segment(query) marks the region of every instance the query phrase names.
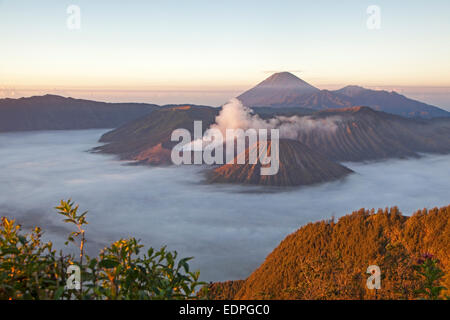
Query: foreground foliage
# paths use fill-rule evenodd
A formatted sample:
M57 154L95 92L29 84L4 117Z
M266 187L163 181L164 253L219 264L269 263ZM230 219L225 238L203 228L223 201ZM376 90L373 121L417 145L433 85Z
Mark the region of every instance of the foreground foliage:
M142 253L143 247L135 238L121 239L103 249L97 257L90 257L85 254L86 237L85 239L86 212L78 214L78 207L70 201L62 201L56 209L64 218L64 222L73 224L77 230L69 235L66 244L74 243L80 252L77 257L71 254L65 255L62 251L56 252L51 242L42 242L42 230L37 227L27 234L22 233L21 228L15 221L3 217L0 226L0 299L196 299L198 287L204 285L199 280L199 272L190 271L188 262L191 258L177 259L177 253L169 251L164 247L159 250L149 249ZM77 268L73 266L79 266L80 281L76 281Z
M419 210L410 217L403 216L396 207L379 211L362 209L349 215L341 217L338 222L331 220L307 224L294 233L287 236L273 252L268 255L264 263L244 281L233 281L213 284L210 288L209 297L216 299L445 299L449 297L450 279L450 206L439 208ZM366 272L369 265L378 265L381 271L381 288L377 290L369 290L365 284L369 276Z
M79 208L70 201L61 201L56 210L65 222L74 226L74 231L69 234L66 244L76 245L78 254L66 254L53 248L53 244L42 240L42 230L37 227L27 233L23 233L19 224L3 216L0 226L0 299L195 299L200 298L227 299L448 299L450 284L450 206L438 209L420 210L410 217L403 216L396 207L376 212L362 209L339 219L308 224L289 236L267 257L265 262L246 280L217 283L207 287L199 280L199 272L191 272L188 262L191 258L178 259L176 252L169 251L164 247L159 250L149 249L145 251L139 241L133 238L118 240L102 250L95 258L85 254L86 239L85 230L87 212L79 213ZM381 270L381 289L371 291L366 287L367 265L378 265ZM76 281L78 269L80 281Z

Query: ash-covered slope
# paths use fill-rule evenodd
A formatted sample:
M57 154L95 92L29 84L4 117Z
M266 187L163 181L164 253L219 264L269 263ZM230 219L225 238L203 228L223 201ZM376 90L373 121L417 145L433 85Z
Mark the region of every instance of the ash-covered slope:
M326 110L316 113L310 117L315 120L335 119L336 129L332 131L324 131L316 134L300 131L298 135L298 140L317 152L334 161L358 161L393 158L413 157L421 153L450 153L450 118L424 120L416 119L409 119L373 110L367 107L351 107L353 108L335 109Z
M53 95L46 95L44 96L35 96L27 98L11 99L0 99L0 132L40 130L67 130L101 128L115 128L127 122L148 114L159 107L157 105L138 103L109 103L78 99L69 98Z
M350 107L352 108L332 109L318 112L304 117L306 123L313 120L318 128L321 123L333 123L333 130L312 130L297 128L294 136L283 135L284 130L280 128L280 135L299 141L307 148L306 154L314 154L333 163L341 161L361 161L394 158L415 157L422 153L438 153L445 154L450 152L450 118L422 119L411 119L376 111L366 107ZM96 148L97 151L119 155L121 159L130 160L135 160L150 164L170 164L170 152L175 143L170 141L171 132L178 128L186 128L192 132L194 120L203 120L203 131L214 123L220 109L208 107L187 105L183 106L161 108L154 111L149 115L126 124L121 127L107 133L99 140L107 144ZM284 185L298 184L300 182L278 182L276 177L268 180L267 184ZM236 170L232 180L238 181ZM320 180L317 176L310 181ZM223 176L230 176L229 171ZM261 185L266 182L256 182Z
M320 155L298 141L285 139L279 140L279 170L277 174L273 175L260 175L261 164L260 155L256 164L250 164L248 160L251 152L257 152L259 147L259 143L249 147L244 151L246 160L245 164L237 164L237 156L233 163L225 164L208 173L208 181L212 183L229 183L250 184L272 186L292 186L307 185L335 180L343 177L351 173L351 170L339 164L333 162ZM268 141L267 146L268 154L272 153L272 142Z
M93 150L100 152L115 154L119 155L121 159L128 160L135 160L145 163L157 165L162 164L171 164L170 155L172 147L178 142L171 142L170 138L173 131L180 128L188 129L193 135L194 120L202 120L203 132L213 123L218 111L216 108L203 106L183 105L184 106L164 107L156 110L149 115L126 124L101 136L100 142L105 142L106 144Z

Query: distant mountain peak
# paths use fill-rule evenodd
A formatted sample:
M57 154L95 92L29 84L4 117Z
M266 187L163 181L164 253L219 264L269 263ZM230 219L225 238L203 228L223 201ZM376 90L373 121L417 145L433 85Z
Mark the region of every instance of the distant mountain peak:
M321 91L320 90L289 72L279 72L272 75L251 89L245 92L237 98L243 102L243 104L249 107L282 105L285 104L293 98L300 96L310 95Z
M351 89L363 90L367 89L363 87L358 85L348 85L343 88L344 89Z
M367 106L377 111L381 111L405 117L429 118L442 117L450 117L450 113L437 107L408 98L394 91L377 90L369 89L356 85L350 85L338 90L320 90L301 79L290 72L279 72L273 74L259 84L237 97L245 106L252 108L256 107L299 108L318 110L341 108L345 108L355 106Z
M257 87L274 88L295 89L313 91L319 91L319 89L311 85L293 74L289 72L278 72L280 73L275 73L270 76L256 86Z
M360 94L361 93L366 91L369 90L365 88L357 85L349 85L337 91L335 91L341 94L349 97L353 97Z

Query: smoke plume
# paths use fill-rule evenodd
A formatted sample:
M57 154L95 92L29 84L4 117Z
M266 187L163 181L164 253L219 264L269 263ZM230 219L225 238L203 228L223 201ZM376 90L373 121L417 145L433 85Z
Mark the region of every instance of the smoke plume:
M293 116L289 117L283 116L279 116L266 120L253 113L253 110L245 106L237 99L233 99L224 105L220 113L216 118L216 123L211 126L211 129L219 129L225 135L226 129L275 129L279 129L280 133L280 138L297 139L301 133L314 133L334 132L337 128L337 123L342 120L336 116L329 117L324 119L314 119L309 116Z

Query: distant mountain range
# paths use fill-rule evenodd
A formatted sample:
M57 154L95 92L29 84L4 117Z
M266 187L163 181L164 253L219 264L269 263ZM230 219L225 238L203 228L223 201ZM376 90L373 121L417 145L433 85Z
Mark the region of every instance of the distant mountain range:
M153 110L172 108L183 106L172 104L160 106L155 104L139 103L109 103L89 100L69 98L55 95L46 95L42 96L36 96L13 99L10 98L0 99L0 132L28 131L43 130L69 130L103 128L116 128L124 124L150 114ZM300 115L311 114L315 110L302 108L282 108L262 107L254 112L260 114L262 118L267 118L276 115ZM214 108L217 112L220 108Z
M358 161L393 158L416 157L420 153L450 153L450 118L422 119L412 119L377 111L367 107L352 107L340 109L330 109L318 112L310 116L311 119L322 121L328 119L335 119L336 130L330 131L323 131L318 134L310 134L301 130L297 139L312 149L317 151L334 161Z
M367 107L353 107L320 111L307 116L309 119L323 121L330 119L335 120L336 129L332 131L321 130L320 134L306 131L298 131L298 140L307 148L333 161L359 161L391 158L414 157L421 153L445 153L450 152L450 119L446 118L432 119L410 119L382 112L375 111ZM108 153L119 154L122 159L137 160L154 164L166 164L165 161L150 161L142 155L149 154L149 149L161 144L164 149L170 150L175 143L170 142L170 136L173 130L180 128L188 129L193 134L193 120L202 120L204 130L214 123L220 109L204 106L186 105L182 106L162 108L155 110L151 114L128 123L103 135L99 141L107 143L96 150Z
M296 139L280 140L280 171L275 176L259 177L258 165L248 165L226 164L212 170L207 175L209 182L218 182L280 186L304 185L334 180L343 177L352 171L336 163L340 161L358 161L419 156L421 152L450 153L450 118L426 119L410 119L373 110L367 107L354 107L321 111L304 117L319 123L334 121L335 129L316 132L300 130ZM121 159L132 160L151 165L171 165L170 155L171 150L175 143L170 141L171 132L178 128L184 128L193 133L193 120L203 120L203 131L214 123L220 109L187 105L175 107L157 109L147 116L133 121L107 133L99 140L106 144L96 148L97 152L117 154Z
M135 160L143 163L155 165L166 165L171 164L170 153L173 146L178 143L170 141L171 134L174 130L180 128L184 128L189 130L193 135L193 128L194 120L202 120L204 131L215 121L215 117L218 115L219 109L205 106L183 105L178 106L169 106L155 110L151 114L128 123L103 135L99 141L106 144L95 149L95 151L120 155L120 159Z
M125 123L150 113L159 106L158 105L139 103L109 103L78 99L68 98L55 95L45 95L25 98L13 99L0 99L0 132L17 131L44 130L62 130L81 129L104 128L115 128Z
M291 74L278 72L238 97L245 105L253 108L253 112L264 119L282 119L304 125L311 122L320 125L333 122L333 130L312 131L298 127L295 136L280 142L280 171L276 176L262 177L256 174L258 166L242 165L226 165L214 168L208 175L209 182L243 183L282 186L303 185L335 180L352 172L337 162L409 157L415 157L422 153L450 153L450 113L435 107L412 100L394 92L376 91L353 86L334 91L320 90ZM94 151L115 154L125 160L134 160L140 163L154 165L171 165L170 153L175 142L170 141L171 132L178 128L184 128L193 133L193 120L203 120L203 131L216 121L216 117L222 109L205 106L188 105L170 105L162 106L140 103L108 103L46 95L16 99L0 99L0 132L38 130L60 130L102 128L117 128L102 136L100 141L105 143ZM356 103L371 106L355 106Z
M357 106L368 106L375 110L390 113L407 117L430 118L441 117L450 117L450 113L440 108L417 101L408 98L395 92L366 89L358 86L348 86L335 91L321 90L311 85L287 71L274 74L254 87L237 97L245 105L249 107L280 107L305 108L319 110Z
M342 108L357 106L368 106L375 110L412 118L425 118L450 117L450 112L406 97L395 92L371 90L356 86L348 86L336 91L320 90L288 72L282 72L274 74L251 89L242 94L237 98L246 106L250 107L263 118L269 118L275 115L304 115L327 109ZM40 130L63 130L101 128L115 128L150 113L161 106L144 103L108 103L81 99L67 98L55 95L45 95L14 99L6 98L0 100L0 132ZM167 105L162 107L170 108L175 105Z

